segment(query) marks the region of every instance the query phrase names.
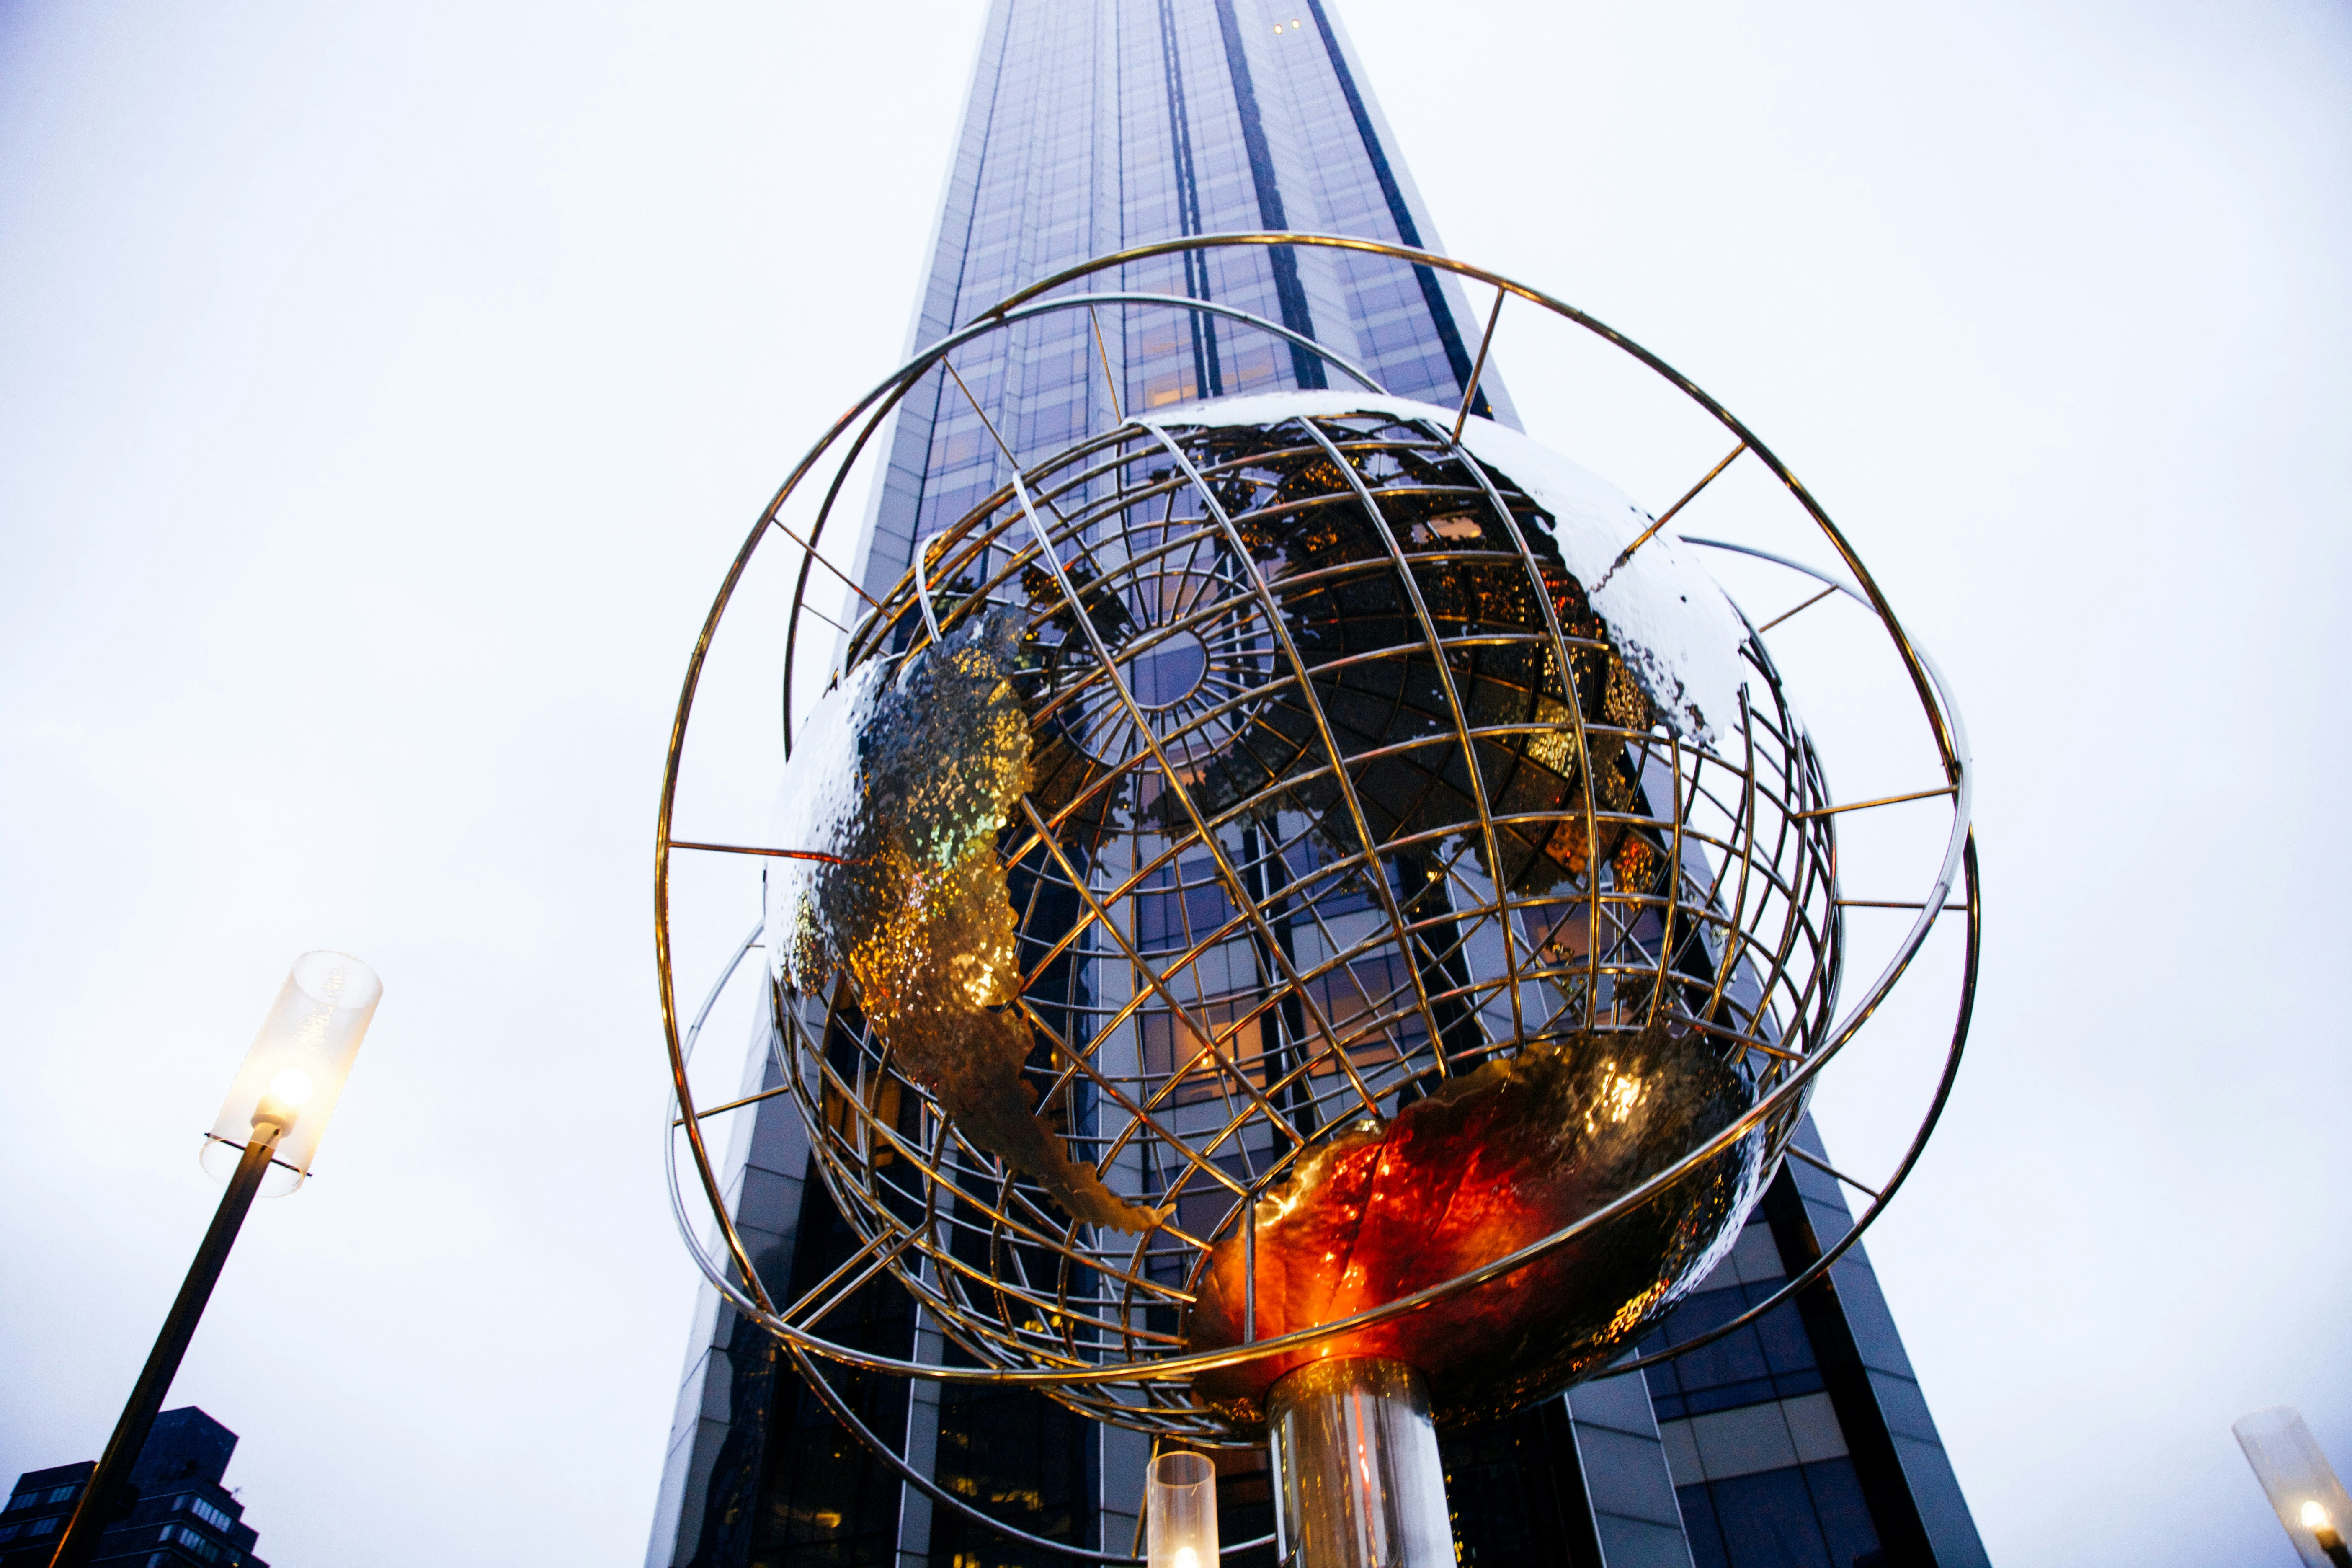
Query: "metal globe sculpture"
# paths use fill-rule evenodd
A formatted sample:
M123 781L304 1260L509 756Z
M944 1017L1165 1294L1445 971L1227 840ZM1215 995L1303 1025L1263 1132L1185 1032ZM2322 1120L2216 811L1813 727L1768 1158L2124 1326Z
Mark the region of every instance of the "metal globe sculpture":
M1309 1359L1379 1355L1421 1370L1441 1423L1499 1414L1611 1358L1675 1304L1735 1237L1793 1121L1794 1104L1736 1131L1815 1035L1833 946L1827 829L1802 731L1715 583L1624 496L1523 437L1485 422L1453 439L1450 411L1360 393L1294 393L1203 405L1076 445L927 543L922 567L869 616L793 747L775 838L825 857L787 861L769 877L769 947L827 1180L860 1231L905 1242L889 1266L985 1361L1039 1369L1235 1348L1319 1328L1490 1264L1621 1197L1721 1134L1738 1133L1658 1198L1524 1268L1412 1314L1198 1373L1187 1399L1148 1385L1059 1390L1092 1415L1174 1429L1261 1426L1265 1389Z
M1447 1425L1500 1415L1624 1358L1726 1251L1785 1152L1813 1082L1906 974L1946 911L1961 910L1964 944L1942 1076L1900 1163L1854 1226L1771 1300L1667 1355L1729 1332L1820 1276L1883 1210L1925 1146L1958 1068L1973 997L1977 915L1966 734L1939 679L1819 505L1744 426L1654 356L1555 299L1435 254L1331 236L1196 236L1111 256L1040 282L913 359L850 411L798 466L739 554L697 646L673 738L656 848L657 946L680 1140L720 1245L704 1247L670 1166L681 1228L715 1287L778 1337L820 1400L932 1500L1057 1553L1136 1561L1023 1534L933 1484L859 1423L818 1365L1037 1388L1092 1418L1192 1443L1275 1441L1287 1546L1316 1539L1310 1397L1362 1395ZM1107 289L1120 267L1166 251L1325 246L1480 279L1520 298L1621 349L1738 437L1731 454L1658 517L1545 446L1486 420L1393 396L1332 351L1228 304ZM1314 356L1356 389L1262 394L1115 416L1055 454L1005 458L998 488L915 545L913 566L845 623L812 597L835 500L888 413L918 384L962 386L953 356L975 340L1103 307L1216 318ZM694 839L674 826L698 683L755 554L780 537L796 553L783 633L785 768L768 846ZM1834 802L1764 634L1840 590L1866 611L1911 700L1881 718L1921 722L1941 777L1876 799ZM701 1123L775 1093L799 1105L820 1177L863 1246L797 1301L774 1300L730 1213ZM673 856L683 849L767 856L763 917L695 1015L681 1018L672 979ZM764 938L774 1087L698 1110L687 1071L695 1036L746 952ZM1753 543L1679 537L1667 523L1727 465L1752 452L1853 579ZM1932 871L1900 899L1843 890L1840 814L1916 802L1947 812ZM897 1359L826 1337L827 1314L887 1272L961 1352L953 1365ZM1700 550L1786 567L1808 596L1759 626L1725 595ZM1895 911L1869 984L1842 997L1850 908ZM829 677L812 709L795 675L830 644ZM1438 1488L1433 1441L1396 1489ZM1442 1531L1443 1495L1400 1512ZM1914 875L1879 847L1864 874ZM796 532L787 506L822 496Z

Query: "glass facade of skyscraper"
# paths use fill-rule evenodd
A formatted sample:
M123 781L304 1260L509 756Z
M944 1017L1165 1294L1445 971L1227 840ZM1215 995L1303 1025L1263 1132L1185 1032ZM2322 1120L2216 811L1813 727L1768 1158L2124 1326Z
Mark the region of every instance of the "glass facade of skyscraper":
M1430 224L1335 18L1322 5L1271 6L1257 0L1146 0L1131 4L994 5L982 42L909 348L938 340L1017 289L1095 256L1194 233L1304 229L1433 247ZM1206 396L1326 383L1320 360L1250 327L1178 310L1104 306L1099 348L1087 315L1063 313L976 344L957 370L1003 439L1025 463L1111 422L1107 356L1122 411L1147 410ZM1095 288L1218 301L1314 338L1400 394L1454 405L1470 374L1478 332L1457 287L1428 269L1328 250L1226 250L1160 257L1132 264ZM959 516L1003 480L1002 454L962 390L936 374L902 405L858 569L876 592L906 570L914 541ZM1480 411L1512 418L1499 375L1482 378Z
M1336 15L1315 0L991 0L908 347L936 342L1016 289L1098 255L1194 234L1280 229L1346 234L1437 249L1439 241ZM1486 1567L1982 1563L1984 1555L1868 1264L1857 1248L1799 1302L1674 1363L1589 1384L1494 1426L1447 1435L1444 1448L1460 1562ZM1029 321L976 341L914 388L894 416L853 572L877 595L905 574L918 546L1007 481L1006 447L1024 467L1131 412L1336 379L1317 356L1250 322L1133 297L1205 301L1307 337L1402 395L1457 406L1484 326L1456 286L1430 269L1332 249L1246 248L1159 255L1091 279L1088 289L1129 298ZM809 1395L773 1340L704 1292L671 1438L647 1568L785 1568L785 1564L967 1565L1071 1562L990 1531L901 1481ZM1112 1552L1134 1552L1147 1440L1088 1424L1037 1394L834 1373L835 1387L871 1429L903 1442L906 1460L953 1496L1031 1534ZM828 1277L858 1245L813 1173L798 1110L781 1097L743 1118L725 1165L730 1206L772 1294L791 1300ZM1728 1260L1643 1349L1685 1342L1742 1310L1837 1240L1851 1222L1832 1177L1792 1161ZM940 1362L957 1355L897 1285L877 1279L826 1321L830 1337L873 1351ZM1271 1491L1262 1453L1219 1458L1224 1538L1241 1541L1272 1529ZM1501 372L1486 365L1473 412L1517 425ZM745 1092L775 1085L764 1023L750 1051Z

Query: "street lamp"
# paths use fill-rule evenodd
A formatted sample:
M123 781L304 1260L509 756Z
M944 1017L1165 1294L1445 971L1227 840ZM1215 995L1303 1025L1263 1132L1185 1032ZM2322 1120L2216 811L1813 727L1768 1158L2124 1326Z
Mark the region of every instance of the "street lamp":
M1148 1475L1146 1510L1147 1568L1217 1568L1219 1554L1214 1467L1209 1458L1194 1452L1174 1452L1155 1457Z
M2253 1413L2236 1422L2232 1428L2250 1464L2306 1568L2352 1568L2352 1549L2347 1546L2344 1531L2352 1524L2352 1502L2307 1426L2293 1408L2282 1406Z
M381 995L382 981L365 963L345 953L322 950L298 958L235 1079L201 1157L207 1171L229 1173L227 1189L100 1459L49 1560L49 1568L82 1568L94 1554L112 1513L112 1500L135 1465L247 1210L257 1193L290 1193L302 1182Z

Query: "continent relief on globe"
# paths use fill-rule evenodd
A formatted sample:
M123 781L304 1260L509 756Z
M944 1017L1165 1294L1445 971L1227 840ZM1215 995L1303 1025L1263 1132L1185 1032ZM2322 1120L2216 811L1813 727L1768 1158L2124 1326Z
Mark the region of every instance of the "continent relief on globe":
M822 697L788 761L779 825L782 843L832 856L840 863L787 859L769 877L770 921L776 978L800 996L818 996L845 970L866 1019L902 1074L930 1092L964 1138L1036 1181L1076 1220L1137 1233L1157 1226L1167 1212L1128 1204L1108 1189L1094 1168L1070 1158L1062 1136L1034 1112L1035 1092L1022 1074L1035 1040L1019 1008L1014 914L996 842L1030 778L1029 721L1008 676L1022 625L1017 615L993 611L906 660L893 681L888 660L868 659Z
M1334 1321L1453 1279L1536 1242L1640 1185L1733 1123L1753 1102L1750 1089L1707 1037L1659 1022L1640 1032L1587 1033L1530 1047L1444 1084L1374 1131L1347 1131L1306 1152L1286 1181L1270 1189L1257 1210L1255 1339L1263 1340ZM1724 1232L1756 1188L1764 1142L1759 1129L1700 1164L1670 1189L1522 1268L1413 1311L1281 1354L1197 1374L1194 1390L1236 1426L1260 1426L1266 1390L1286 1373L1318 1359L1378 1357L1409 1363L1429 1377L1435 1416L1447 1426L1499 1415L1602 1364L1666 1310L1735 1237ZM1189 1351L1221 1350L1242 1342L1244 1248L1238 1232L1213 1247L1184 1328Z

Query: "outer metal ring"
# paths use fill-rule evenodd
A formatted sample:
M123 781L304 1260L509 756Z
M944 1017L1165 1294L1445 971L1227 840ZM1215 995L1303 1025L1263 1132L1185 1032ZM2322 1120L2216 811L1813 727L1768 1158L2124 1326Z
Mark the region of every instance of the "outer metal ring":
M697 1240L683 1202L673 1149L667 1171L679 1231L706 1277L731 1305L781 1338L807 1374L812 1354L845 1367L943 1381L1035 1385L1188 1379L1194 1373L1297 1347L1414 1311L1522 1268L1669 1188L1685 1174L1801 1094L1867 1020L1910 966L1939 917L1949 909L1964 915L1965 953L1949 1046L1936 1092L1901 1163L1846 1235L1770 1298L1713 1331L1660 1354L1616 1363L1612 1373L1654 1364L1710 1342L1763 1315L1823 1274L1878 1217L1917 1161L1947 1103L1965 1047L1978 974L1982 909L1971 823L1973 776L1964 722L1938 671L1906 632L1860 557L1806 488L1751 431L1695 384L1636 342L1565 302L1498 274L1427 251L1357 237L1294 233L1192 236L1113 253L1055 274L1010 296L959 331L921 352L860 399L802 458L746 538L718 592L688 663L666 762L655 851L656 955L665 1036L672 1073L671 1131L682 1125L699 1184L726 1256L711 1257ZM679 773L697 690L714 636L750 562L786 503L854 426L858 426L834 474L803 550L787 644L787 669L795 651L810 575L850 466L892 410L919 379L965 343L1036 315L1108 303L1160 305L1234 318L1309 350L1365 387L1382 390L1360 368L1279 325L1210 301L1130 293L1055 293L1072 284L1132 262L1184 250L1298 246L1368 253L1486 282L1593 332L1664 378L1739 439L1806 510L1853 578L1850 584L1805 563L1741 544L1685 536L1689 543L1768 559L1842 591L1874 612L1914 687L1945 775L1952 818L1942 860L1895 953L1815 1050L1735 1125L1616 1202L1484 1268L1338 1321L1221 1352L1160 1357L1148 1362L1061 1369L950 1368L875 1355L819 1338L779 1313L751 1266L747 1249L726 1208L686 1076L692 1040L754 935L740 949L686 1030L680 1028L670 952L669 858ZM992 1528L1063 1554L1124 1565L1140 1560L1041 1540L985 1517L899 1463L893 1467L931 1496ZM883 1447L852 1420L853 1430L878 1450ZM790 676L785 684L785 725L790 731Z

